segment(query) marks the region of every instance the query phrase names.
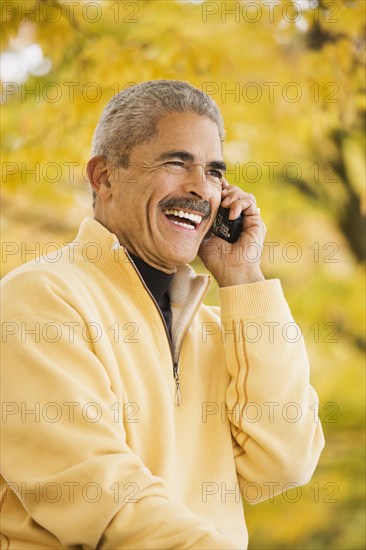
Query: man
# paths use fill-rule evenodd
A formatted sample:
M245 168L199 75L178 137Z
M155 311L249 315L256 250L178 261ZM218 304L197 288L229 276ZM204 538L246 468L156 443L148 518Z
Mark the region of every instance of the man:
M62 258L48 257L15 270L4 280L4 406L2 475L4 480L3 537L10 548L187 549L246 549L247 537L241 497L253 503L281 492L287 483L304 484L311 478L323 446L321 426L314 414L318 398L309 383L308 362L302 339L295 342L282 338L283 328L294 324L278 280L265 280L260 268L260 254L249 256L249 249L262 250L265 228L253 196L225 182L222 152L223 126L219 111L209 97L184 82L155 81L138 84L116 95L105 108L94 136L93 157L88 164L88 173L94 196L95 217L84 220L75 241L62 250ZM209 232L221 201L233 220L243 212L243 230L237 243L229 244ZM221 310L201 304L209 283L207 276L196 275L188 265L198 254L219 283ZM246 337L248 326L255 324L261 336L257 341Z

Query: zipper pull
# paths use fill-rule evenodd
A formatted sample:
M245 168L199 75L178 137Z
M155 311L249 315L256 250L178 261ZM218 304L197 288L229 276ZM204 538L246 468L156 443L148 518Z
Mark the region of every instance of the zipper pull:
M173 371L176 387L176 391L175 395L176 399L176 403L179 407L181 403L180 393L180 389L179 372L179 368L177 363L174 363L173 367Z

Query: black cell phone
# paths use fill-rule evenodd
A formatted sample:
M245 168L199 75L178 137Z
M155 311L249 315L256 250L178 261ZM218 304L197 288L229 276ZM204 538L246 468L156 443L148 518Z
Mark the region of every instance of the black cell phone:
M235 243L238 239L242 231L243 211L239 217L233 220L228 220L230 208L225 208L220 205L217 215L213 224L211 228L211 232L215 235L221 238L230 243Z

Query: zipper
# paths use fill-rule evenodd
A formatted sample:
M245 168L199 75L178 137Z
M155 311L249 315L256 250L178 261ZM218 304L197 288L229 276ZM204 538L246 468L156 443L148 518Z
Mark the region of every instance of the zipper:
M173 365L173 371L176 387L175 400L177 405L180 406L181 402L180 390L179 371L179 366L177 362L174 362Z
M207 283L203 293L201 295L201 300L198 302L186 324L186 327L176 348L176 354L174 355L172 340L167 328L163 315L154 297L147 286L136 266L125 247L122 247L130 261L144 287L154 303L162 322L167 338L170 350L173 368L173 376L175 383L175 402L177 406L181 406L180 378L179 380L179 357L183 341L190 325L192 319L196 313L201 303L202 297L205 295L210 284L210 276L208 276Z
M179 352L177 355L177 361L175 361L173 347L171 337L169 333L162 313L154 297L150 291L141 275L125 247L123 247L126 254L134 268L141 282L153 301L159 314L163 324L167 338L170 350L173 368L173 375L175 383L175 402L179 407L181 403L180 392L179 369L178 361L179 357Z

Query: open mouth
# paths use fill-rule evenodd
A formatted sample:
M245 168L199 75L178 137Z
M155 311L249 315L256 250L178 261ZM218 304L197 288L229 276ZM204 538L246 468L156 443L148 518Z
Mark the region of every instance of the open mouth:
M193 230L197 228L201 222L203 218L203 216L182 210L166 209L162 211L167 217L170 221L176 225L189 229Z

